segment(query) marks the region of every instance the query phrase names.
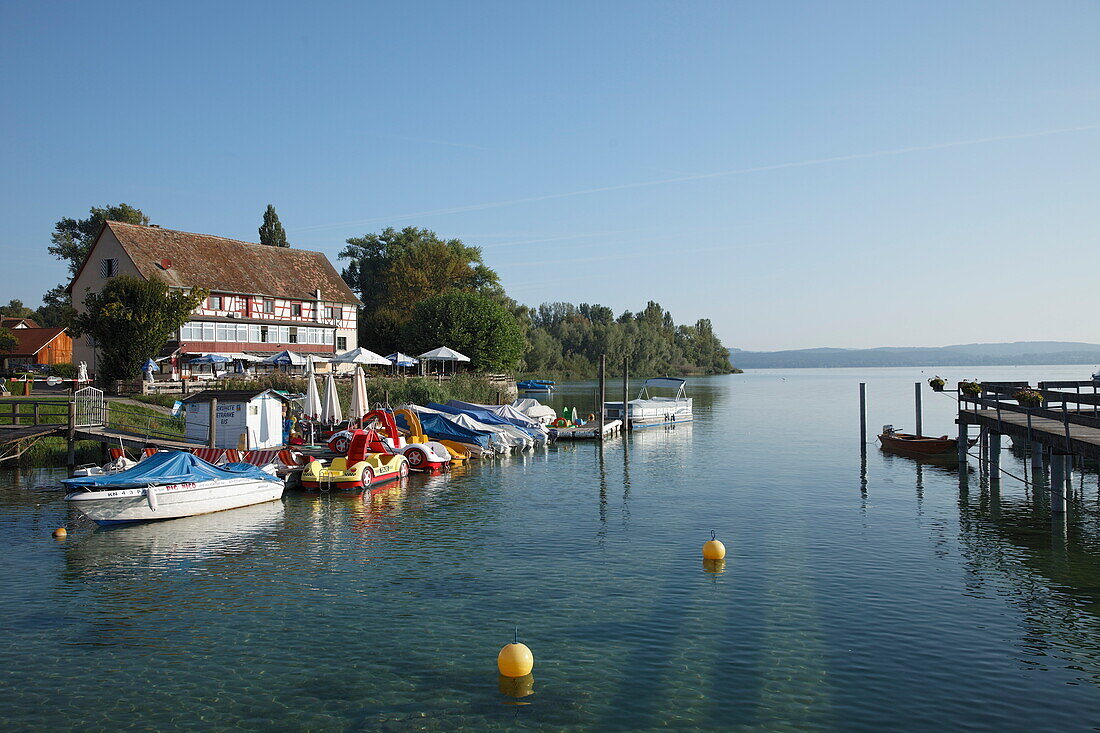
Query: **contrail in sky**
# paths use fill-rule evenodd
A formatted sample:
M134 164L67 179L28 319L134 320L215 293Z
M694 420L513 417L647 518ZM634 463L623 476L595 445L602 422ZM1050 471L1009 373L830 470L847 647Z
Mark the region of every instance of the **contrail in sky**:
M1095 124L1041 131L916 146L775 164L696 174L605 186L477 204L444 208L371 219L301 227L299 232L344 226L362 225L406 219L462 213L593 194L685 182L698 181L744 174L820 165L832 163L900 155L996 142L1034 138L1076 132L1100 129L1100 125Z

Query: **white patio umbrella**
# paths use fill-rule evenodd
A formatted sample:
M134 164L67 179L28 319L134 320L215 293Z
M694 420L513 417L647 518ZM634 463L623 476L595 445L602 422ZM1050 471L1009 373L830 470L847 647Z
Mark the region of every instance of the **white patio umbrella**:
M362 369L356 366L353 380L351 398L349 409L349 418L356 420L361 419L364 414L370 410L366 390L366 383L364 374Z
M315 375L310 372L307 379L307 386L304 407L304 412L305 416L316 420L322 411L321 401Z
M327 377L320 418L322 422L329 423L340 422L343 418L335 381L334 375L330 372Z
M334 363L351 363L367 365L377 365L390 366L391 362L388 359L362 347L359 347L337 355L330 360Z
M421 354L418 358L423 361L438 361L446 363L448 362L452 363L452 370L454 370L454 365L458 362L471 362L470 358L462 354L447 347L440 347Z

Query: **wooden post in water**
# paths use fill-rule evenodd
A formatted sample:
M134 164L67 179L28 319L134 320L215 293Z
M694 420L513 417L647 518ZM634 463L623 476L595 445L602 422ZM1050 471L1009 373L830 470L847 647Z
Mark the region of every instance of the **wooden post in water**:
M628 358L624 358L623 367L623 376L622 393L623 399L622 422L621 431L625 432L630 429L629 418L629 398L628 394L629 390L629 362Z
M958 462L962 468L967 462L968 434L968 426L961 418L958 422Z
M604 441L605 414L606 390L606 355L601 353L599 362L598 373L599 383L596 410L598 417L599 440Z
M217 412L218 402L217 398L211 398L209 405L208 447L212 448L216 448L217 432Z
M990 465L990 471L989 473L991 481L1000 481L1001 433L990 431L988 438L988 453Z
M919 438L923 435L922 414L922 402L921 383L916 381L915 386L915 418L916 434Z
M860 438L862 446L866 446L867 440L866 415L866 383L859 383L860 426Z
M1050 491L1051 511L1056 514L1064 514L1066 510L1065 456L1052 452L1050 461L1051 471Z
M76 422L77 422L75 395L71 390L68 405L67 445L67 467L71 470L75 465Z

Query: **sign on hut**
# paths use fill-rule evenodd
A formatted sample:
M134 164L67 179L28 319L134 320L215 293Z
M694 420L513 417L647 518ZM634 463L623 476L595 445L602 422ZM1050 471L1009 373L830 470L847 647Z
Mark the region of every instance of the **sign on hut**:
M208 444L211 436L211 407L216 400L216 408L214 416L214 446L224 448L261 449L278 447L283 444L283 408L288 399L274 390L261 390L225 391L208 390L194 394L184 399L186 427L186 439L190 442Z

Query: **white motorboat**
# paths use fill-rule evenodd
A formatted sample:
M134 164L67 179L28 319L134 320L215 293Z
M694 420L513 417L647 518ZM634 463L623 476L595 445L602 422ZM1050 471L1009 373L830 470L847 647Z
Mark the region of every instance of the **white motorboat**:
M521 398L512 402L511 406L533 420L537 421L545 427L550 425L557 417L556 411L552 408L541 403L537 400L532 398Z
M73 477L100 476L110 474L116 474L134 467L138 462L130 459L123 455L119 455L101 466L92 464L77 467L73 472Z
M693 412L692 399L686 395L686 380L677 378L650 378L644 383L637 399L629 400L625 416L622 402L608 402L604 403L605 415L608 419L628 419L630 428L638 429L660 425L670 425L693 421ZM671 396L659 394L659 391L671 392Z
M214 466L189 453L180 451L167 451L154 454L130 469L111 474L85 476L63 479L62 483L71 491L65 500L99 525L177 518L231 509L279 499L284 491L284 482L275 475L276 467L273 463L262 468L242 463Z

